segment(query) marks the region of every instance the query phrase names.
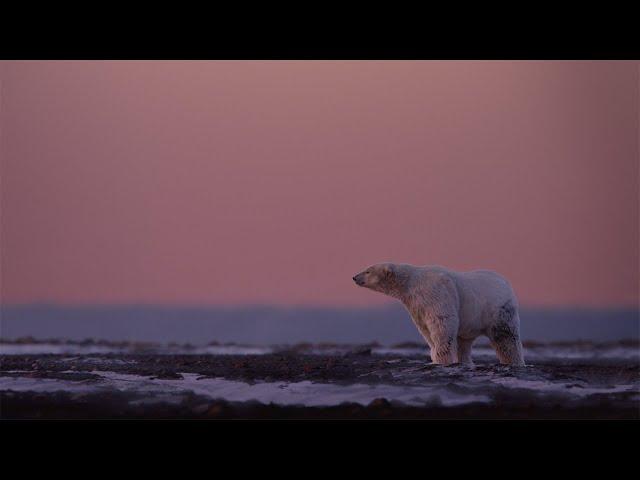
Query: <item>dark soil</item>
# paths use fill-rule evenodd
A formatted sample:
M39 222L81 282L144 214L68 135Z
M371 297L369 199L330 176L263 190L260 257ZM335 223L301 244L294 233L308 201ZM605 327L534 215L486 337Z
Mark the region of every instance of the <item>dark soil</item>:
M179 403L143 402L143 394L117 391L78 394L64 391L42 393L5 390L0 392L0 415L1 419L36 418L102 419L107 418L200 418L223 419L240 418L255 419L363 419L376 418L399 419L640 419L640 407L637 392L594 395L578 404L563 401L561 397L550 397L542 400L530 391L496 388L489 404L476 403L453 407L415 407L391 403L382 397L366 405L349 403L328 407L283 406L253 402L234 403L188 393ZM322 383L350 384L354 383L415 384L418 375L439 379L445 384L454 381L464 381L456 368L430 366L426 357L396 357L373 355L366 348L344 355L303 355L295 353L283 353L264 355L152 355L140 354L84 355L72 357L68 355L9 355L0 357L0 377L20 376L41 379L54 378L64 380L90 382L100 380L99 371L108 371L164 379L182 379L181 373L194 373L204 377L219 377L247 382L270 381L298 382L304 380ZM475 372L528 379L536 378L604 385L637 384L640 378L640 365L620 362L561 364L547 363L526 369L513 368L497 365L493 362L477 363ZM396 373L411 369L419 371L411 377L403 376Z

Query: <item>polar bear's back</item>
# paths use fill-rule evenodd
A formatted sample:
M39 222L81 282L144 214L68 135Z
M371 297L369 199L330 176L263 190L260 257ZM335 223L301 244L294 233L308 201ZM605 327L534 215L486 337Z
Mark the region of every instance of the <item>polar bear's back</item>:
M495 272L487 270L475 270L466 272L458 272L450 271L451 276L455 279L460 301L460 309L461 323L473 330L484 327L491 323L495 317L496 313L506 306L517 311L518 303L514 292L509 282L501 275Z
M482 298L491 306L499 307L510 300L514 306L517 306L517 300L510 284L506 278L496 272L488 270L476 270L465 272L454 272L460 290L462 294L471 294Z

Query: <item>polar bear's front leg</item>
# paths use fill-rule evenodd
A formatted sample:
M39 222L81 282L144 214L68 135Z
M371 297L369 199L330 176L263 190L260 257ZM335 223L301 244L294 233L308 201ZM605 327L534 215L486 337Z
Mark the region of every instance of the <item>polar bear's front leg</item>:
M457 333L459 321L457 315L441 315L433 315L428 317L427 322L432 339L431 356L433 362L439 364L450 364L458 362L458 348Z
M459 326L458 308L459 302L455 285L450 278L438 276L431 280L408 292L404 297L403 302L411 314L415 324L431 348L431 360L437 364L449 364L456 363L458 352L457 337Z
M434 363L446 365L456 363L458 360L458 348L456 336L450 336L452 337L438 339L434 339L434 344L431 350L431 358Z

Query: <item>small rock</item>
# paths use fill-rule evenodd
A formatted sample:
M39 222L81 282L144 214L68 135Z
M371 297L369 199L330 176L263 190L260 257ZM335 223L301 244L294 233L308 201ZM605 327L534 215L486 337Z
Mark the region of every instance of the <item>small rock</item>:
M200 404L202 405L198 405L192 409L193 413L197 415L201 415L205 413L209 409L209 405L207 404Z
M210 407L207 411L207 416L213 417L217 417L221 415L222 414L224 409L222 405L218 404L214 404L214 405Z
M351 350L344 355L346 356L369 356L373 353L371 347L365 346L361 346L363 347L358 347Z
M387 399L383 398L375 398L368 406L368 407L373 408L390 408L391 406L390 402Z
M162 371L153 378L160 379L179 380L183 379L183 376L177 373L170 371Z

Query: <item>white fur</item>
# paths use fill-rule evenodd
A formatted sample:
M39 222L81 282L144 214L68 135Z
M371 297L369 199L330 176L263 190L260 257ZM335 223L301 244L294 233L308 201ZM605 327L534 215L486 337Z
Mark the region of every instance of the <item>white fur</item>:
M524 365L520 335L518 308L518 301L508 281L497 273L485 270L458 272L439 266L416 266L405 264L384 263L371 266L353 278L361 286L398 298L405 306L418 329L430 347L432 362L444 364L457 363L472 363L471 348L473 341L483 334L489 338L502 364Z

